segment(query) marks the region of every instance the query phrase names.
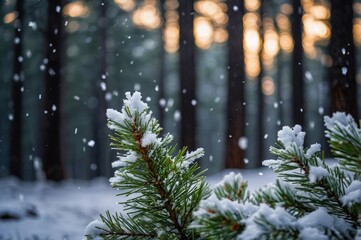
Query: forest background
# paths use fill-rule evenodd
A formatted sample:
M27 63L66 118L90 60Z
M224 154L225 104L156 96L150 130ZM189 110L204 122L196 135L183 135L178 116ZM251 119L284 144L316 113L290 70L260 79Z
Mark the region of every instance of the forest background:
M248 0L242 1L200 0L196 1L156 0L73 1L57 0L0 0L0 177L13 175L25 180L47 179L57 181L67 178L82 179L114 175L110 164L116 158L109 145L105 114L107 108L121 109L125 91L140 91L166 132L171 132L179 146L188 146L191 151L200 146L205 149L206 154L199 164L211 174L226 168L255 168L261 165L262 160L269 157L267 149L276 139L276 133L284 125L301 124L307 132L307 141L323 143L323 115L336 111L346 111L358 119L361 108L361 1L313 0Z

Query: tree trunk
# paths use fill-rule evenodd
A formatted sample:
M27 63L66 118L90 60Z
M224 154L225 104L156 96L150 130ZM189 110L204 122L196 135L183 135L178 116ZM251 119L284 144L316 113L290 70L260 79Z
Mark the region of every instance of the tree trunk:
M356 88L357 89L355 73L355 48L353 40L353 1L351 0L343 1L331 0L331 28L330 53L332 60L332 65L329 70L331 101L331 112L339 111L343 111L352 115L358 121Z
M108 106L106 99L107 75L107 49L106 45L107 39L107 9L108 5L107 1L103 1L99 7L100 15L99 21L100 51L100 57L99 61L100 65L100 73L97 79L96 84L94 87L96 98L97 96L98 104L93 115L94 118L93 123L94 138L95 144L93 148L94 154L94 164L96 164L95 168L91 167L93 171L93 176L105 176L109 177L111 169L110 158L108 149L110 145L107 135L107 129L106 110Z
M242 18L244 11L243 1L235 0L227 1L228 9L228 15L229 19L228 28L229 37L228 42L228 88L227 111L227 124L226 147L226 168L244 168L244 158L245 154L244 150L240 148L238 143L240 138L244 136L245 115L244 98L244 90L245 76L244 63L243 40L243 25ZM236 5L238 9L234 7Z
M194 0L188 1L179 1L179 24L180 28L179 51L180 64L179 65L180 76L181 122L181 146L187 146L189 150L194 150L196 146L195 136L196 138L196 120L195 101L196 99L195 94L196 90L195 59L195 48L193 32L193 8Z
M166 54L164 46L165 45L163 37L164 32L165 28L165 10L164 8L165 0L160 0L159 3L160 4L159 8L163 23L162 26L159 31L160 37L159 59L159 69L158 90L158 118L160 126L164 127L164 108L165 107L160 104L160 100L165 98L165 90L164 92L165 83L164 85L165 80L165 76Z
M292 67L292 124L300 124L301 126L305 126L305 122L304 111L305 113L304 104L304 92L303 69L303 61L302 32L302 18L303 12L301 4L301 0L293 0L292 27L292 36L294 41L294 45Z
M15 9L18 14L17 18L14 22L14 51L12 85L13 119L11 123L10 164L10 174L17 177L21 179L23 178L22 169L22 96L24 76L23 71L23 58L22 54L23 38L24 2L23 0L17 0L16 3L16 9Z
M63 50L62 46L63 42L63 27L64 25L62 13L63 5L62 0L50 0L48 3L48 25L46 34L47 42L47 51L46 56L47 62L45 84L44 102L45 106L43 131L44 137L43 156L42 156L44 171L48 180L59 181L65 178L64 168L62 160L62 146L61 131L62 127L61 120L61 114L62 110L61 101L62 75L62 56Z
M261 3L259 11L261 22L260 26L261 44L261 48L259 52L260 66L260 71L258 77L258 89L257 93L258 103L257 110L258 108L258 115L257 130L258 128L257 136L258 142L257 140L258 147L257 151L256 166L258 167L262 166L262 162L264 159L264 147L265 143L264 134L265 125L264 118L264 110L265 112L264 103L264 94L262 90L262 83L264 75L264 71L262 59L263 45L264 40L263 21L263 14L264 2L265 1L261 0Z

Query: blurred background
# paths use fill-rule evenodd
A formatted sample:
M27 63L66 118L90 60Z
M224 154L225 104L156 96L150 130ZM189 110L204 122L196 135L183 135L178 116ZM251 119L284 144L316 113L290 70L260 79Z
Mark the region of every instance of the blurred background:
M178 146L187 146L191 150L202 146L207 153L200 162L201 168L208 168L208 175L226 168L259 168L263 159L271 158L267 149L277 140L277 131L285 125L301 124L307 133L306 144L317 142L326 145L324 138L323 116L338 110L350 113L357 119L361 109L361 1L313 0L246 0L242 1L202 0L193 1L167 0L107 0L97 1L75 0L2 0L0 7L0 177L13 175L25 180L47 179L57 181L67 178L82 179L112 175L111 163L117 155L110 149L105 114L107 108L121 109L125 91L141 91L143 98L166 131L172 133Z

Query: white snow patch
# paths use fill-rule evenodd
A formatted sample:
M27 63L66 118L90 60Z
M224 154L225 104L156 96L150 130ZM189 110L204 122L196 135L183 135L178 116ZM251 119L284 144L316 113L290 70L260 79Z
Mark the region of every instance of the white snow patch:
M307 151L305 156L309 159L310 158L316 153L321 151L321 145L317 143L314 144L313 143Z
M134 162L138 159L138 156L136 152L132 151L130 151L124 156L118 156L118 160L113 162L112 165L113 168L122 167Z
M320 166L310 166L309 175L309 180L312 184L313 183L317 181L322 179L323 178L328 176L329 175L328 171L324 168Z
M217 184L217 186L222 186L227 184L232 185L235 183L241 183L243 180L242 174L240 173L236 173L232 171L231 172L227 174L223 177L222 181Z
M303 229L300 231L300 236L299 236L301 240L327 240L328 238L329 237L324 234L324 231L322 231L316 228L312 227L308 227Z
M146 147L152 144L159 144L160 142L160 140L158 139L156 134L151 132L147 132L149 131L145 132L141 140L141 143L142 147Z
M326 128L331 129L337 122L342 125L345 126L346 126L352 122L353 122L353 119L351 115L349 114L345 115L347 114L343 112L337 112L333 113L332 117L326 116L325 115L324 120Z
M106 114L107 118L111 120L120 124L122 124L123 123L125 119L124 115L116 110L112 109L107 109Z
M131 114L134 115L134 114L136 110L140 113L141 113L145 110L148 109L148 105L141 100L142 98L141 93L137 91L135 91L132 96L130 92L126 92L125 95L126 95L126 99L123 100L124 106L127 106L129 109Z
M354 180L346 189L345 191L345 195L342 197L341 198L342 203L345 205L356 203L361 203L361 182L357 180Z
M286 148L290 147L292 143L294 143L299 147L303 147L305 132L301 132L302 128L300 125L296 125L292 128L285 126L281 129L283 130L278 131L278 140L281 141Z
M106 224L97 220L95 220L93 221L87 225L84 235L87 236L92 237L92 239L104 239L98 236L101 234L103 234L110 230Z

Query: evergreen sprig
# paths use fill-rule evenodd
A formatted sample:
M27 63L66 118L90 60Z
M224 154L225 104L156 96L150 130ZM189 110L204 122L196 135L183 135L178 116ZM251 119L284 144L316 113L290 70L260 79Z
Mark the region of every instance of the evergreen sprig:
M105 225L99 235L106 239L194 239L194 231L188 227L193 218L192 214L201 200L206 197L209 192L207 184L202 176L203 172L196 173L199 167L194 161L198 158L203 156L203 148L189 153L183 148L173 157L175 147L169 147L173 137L169 134L159 138L161 129L157 121L152 117L147 104L141 101L141 95L138 91L133 94L127 93L121 113L111 109L107 110L108 125L114 132L111 136L113 150L118 150L118 160L111 165L117 168L114 177L110 179L111 185L120 191L119 195L125 196L125 201L119 203L123 205L125 213L120 213L112 216L108 213L100 218ZM92 239L91 233L87 236Z

